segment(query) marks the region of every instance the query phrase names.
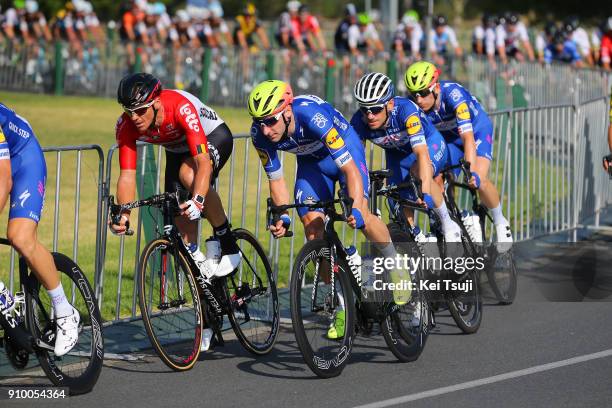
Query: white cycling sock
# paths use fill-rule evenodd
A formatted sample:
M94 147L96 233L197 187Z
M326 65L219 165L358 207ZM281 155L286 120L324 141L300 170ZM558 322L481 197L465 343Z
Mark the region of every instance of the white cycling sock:
M455 226L455 224L451 218L447 208L446 203L442 200L442 204L439 208L434 208L434 210L441 220L442 227L445 232L447 228L451 226Z
M52 301L52 305L55 312L56 318L68 316L72 314L72 307L68 301L65 295L61 282L56 288L51 290L47 290L48 294Z
M489 209L491 212L492 217L495 225L504 224L508 224L507 220L504 216L502 210L501 201L500 203L497 207Z

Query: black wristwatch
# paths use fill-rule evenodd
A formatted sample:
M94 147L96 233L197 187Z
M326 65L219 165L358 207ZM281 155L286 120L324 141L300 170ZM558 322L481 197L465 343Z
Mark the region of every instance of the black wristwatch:
M202 207L204 206L205 198L205 197L199 194L195 194L193 198L193 201L198 204Z

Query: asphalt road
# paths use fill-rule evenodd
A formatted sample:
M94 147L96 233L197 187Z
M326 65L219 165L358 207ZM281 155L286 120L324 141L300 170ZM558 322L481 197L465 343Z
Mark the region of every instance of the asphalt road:
M557 238L531 241L516 246L519 271L519 288L516 302L509 306L498 306L490 299L486 302L481 329L474 335L461 335L447 312L442 312L422 354L416 363L398 363L379 335L357 338L350 361L340 377L326 380L316 378L303 362L289 326L284 328L274 350L267 356L255 358L242 349L235 339L203 356L193 370L185 373L170 372L155 356L147 356L132 362L108 360L93 393L60 401L0 401L0 406L157 407L207 406L212 407L350 407L364 405L373 407L396 406L425 407L610 407L612 401L612 230L595 234L578 246L560 245ZM48 383L47 379L34 371L0 376L0 390L12 387Z

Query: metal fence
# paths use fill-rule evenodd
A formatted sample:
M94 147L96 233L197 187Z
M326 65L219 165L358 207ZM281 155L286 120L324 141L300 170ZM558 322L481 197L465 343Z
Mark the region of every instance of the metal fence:
M599 211L612 203L612 189L608 178L601 168L601 158L606 151L607 98L598 98L579 105L562 105L533 108L511 109L491 114L495 126L493 159L490 176L500 191L505 214L510 221L516 240L523 240L560 231L575 230L595 216L593 223L597 224ZM157 214L148 210L136 211L132 216L135 237L115 237L108 234L105 203L115 179L118 166L114 147L105 158L99 146L45 148L49 172L48 194L48 201L41 227L50 240L43 242L54 250L65 252L81 264L93 283L106 321L137 318L135 274L141 249L150 236L144 221L148 218L157 224ZM266 230L265 209L268 187L257 155L246 134L235 137L234 152L219 177L217 188L232 224L251 230L268 251L280 286L285 286L289 280L294 258L304 241L303 229L295 214L291 214L295 234L291 239L273 240ZM164 156L160 146L141 146L139 152L139 191L143 194L159 192L163 183ZM292 188L296 173L295 155L281 155L288 187ZM383 150L369 144L367 148L368 161L371 169L384 167ZM89 170L87 181L97 184L97 196L81 195L84 168ZM341 236L347 245L361 237L354 231L342 224ZM9 264L9 287L13 287L15 258L12 254L5 258ZM208 223L203 223L201 237L211 233ZM87 152L95 153L85 161L82 156Z

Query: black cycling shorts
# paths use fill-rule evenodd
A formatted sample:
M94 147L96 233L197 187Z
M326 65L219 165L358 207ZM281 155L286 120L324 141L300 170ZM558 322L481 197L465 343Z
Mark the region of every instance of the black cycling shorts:
M233 136L230 130L226 124L222 123L209 134L207 136L207 145L213 168L213 173L211 179L211 185L212 185L232 153L233 147ZM164 187L166 192L170 192L175 190L175 183L180 182L179 177L179 173L180 167L185 160L192 157L190 152L180 153L176 153L166 150L166 157L165 180Z

